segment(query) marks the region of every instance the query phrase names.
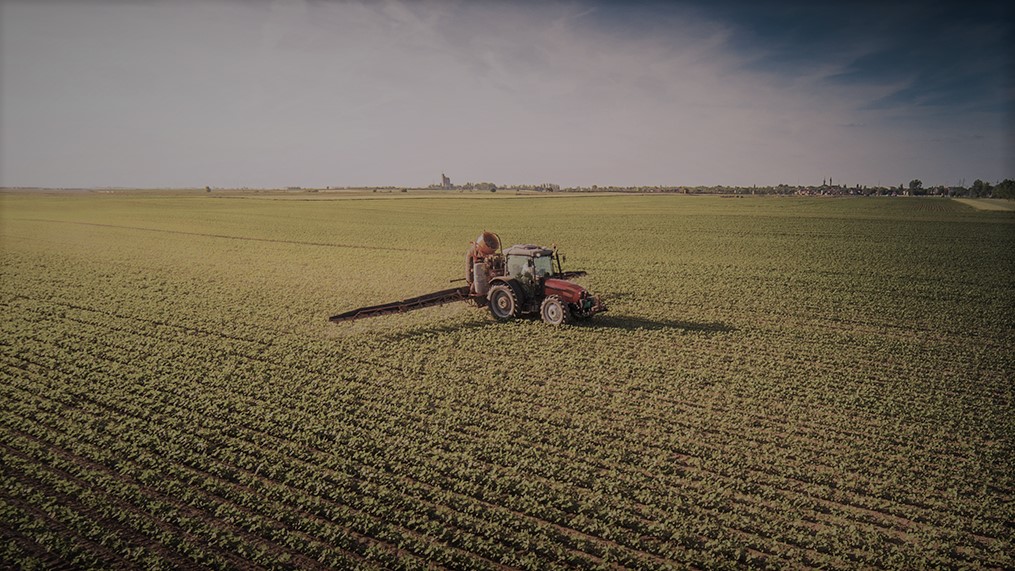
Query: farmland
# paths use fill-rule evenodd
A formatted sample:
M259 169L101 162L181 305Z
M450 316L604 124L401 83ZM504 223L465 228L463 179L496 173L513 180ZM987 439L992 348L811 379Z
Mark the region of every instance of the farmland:
M456 569L813 567L830 568L1015 567L1015 211L982 211L949 199L728 198L675 196L315 196L127 192L0 195L0 533L2 567L425 568L431 565ZM586 325L553 328L535 320L495 323L486 311L459 304L338 325L327 323L330 314L441 289L460 276L467 244L483 229L496 230L506 243L557 244L567 257L565 268L589 271L579 282L604 297L611 310Z

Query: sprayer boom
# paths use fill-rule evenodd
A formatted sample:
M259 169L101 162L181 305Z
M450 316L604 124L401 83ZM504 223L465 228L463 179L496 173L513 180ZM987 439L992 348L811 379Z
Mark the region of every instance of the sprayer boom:
M400 301L360 308L336 315L329 318L330 321L335 323L388 314L401 313L465 300L470 297L469 286L444 290Z

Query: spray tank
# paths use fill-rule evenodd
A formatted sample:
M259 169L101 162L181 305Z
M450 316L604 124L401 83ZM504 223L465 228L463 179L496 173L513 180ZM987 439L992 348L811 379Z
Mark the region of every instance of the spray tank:
M498 253L501 248L501 242L497 234L485 230L471 244L466 256L466 280L472 293L481 296L485 296L489 289L490 280L495 274L498 268L502 266L502 256Z

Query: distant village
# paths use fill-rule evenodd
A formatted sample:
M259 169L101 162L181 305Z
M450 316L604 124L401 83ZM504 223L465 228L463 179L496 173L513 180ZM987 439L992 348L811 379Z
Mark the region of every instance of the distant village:
M380 186L340 186L312 187L290 186L279 189L240 187L235 188L206 186L203 190L208 193L221 190L266 192L282 190L314 193L324 190L363 190L387 193L413 190L507 192L572 193L657 193L695 195L747 196L751 195L802 196L925 196L1015 199L1015 180L1009 179L993 183L977 180L967 186L964 182L951 186L942 185L926 186L918 179L911 180L908 184L895 186L847 185L829 178L822 180L821 184L805 185L775 185L729 186L725 185L703 186L660 185L644 186L586 186L564 187L554 183L500 185L490 182L468 182L456 185L447 174L441 173L440 182L424 187ZM61 188L27 187L0 187L0 191L50 190L90 192L115 192L137 190L126 187Z
M848 185L834 182L831 177L824 179L820 185L793 185L781 184L773 186L667 186L663 185L649 186L590 186L564 187L551 183L510 185L500 186L490 182L467 183L456 186L446 174L441 173L441 183L431 185L427 188L436 190L489 191L581 192L660 193L729 195L793 195L816 196L926 196L991 197L1015 199L1015 181L1009 179L993 184L978 179L968 186L962 184L951 186L940 185L924 187L922 181L914 179L906 185L888 186Z

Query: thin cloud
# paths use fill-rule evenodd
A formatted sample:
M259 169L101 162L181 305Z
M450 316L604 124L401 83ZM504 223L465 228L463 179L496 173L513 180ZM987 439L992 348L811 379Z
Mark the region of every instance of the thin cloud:
M272 186L429 184L444 170L457 181L550 182L568 185L807 183L831 177L867 184L920 178L928 183L1004 176L1004 124L997 118L1010 110L1011 88L999 95L987 88L997 83L998 58L970 62L960 49L935 73L938 51L911 53L886 20L866 31L856 27L862 16L822 21L821 38L811 36L797 3L763 12L754 4L686 4L447 2L316 2L94 3L7 3L0 26L0 183L7 185ZM952 137L964 129L982 133L982 140ZM977 51L991 47L996 39L982 36ZM975 98L962 92L965 84L979 87ZM961 141L951 149L942 141Z

